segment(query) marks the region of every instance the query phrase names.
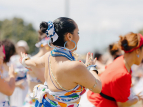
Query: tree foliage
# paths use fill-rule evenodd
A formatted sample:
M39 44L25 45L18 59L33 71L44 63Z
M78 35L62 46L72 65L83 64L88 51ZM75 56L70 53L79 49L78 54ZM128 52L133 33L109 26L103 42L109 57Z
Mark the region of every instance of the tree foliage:
M139 33L143 35L143 30L142 28L139 32Z
M6 19L2 21L0 21L0 39L9 39L13 41L15 43L20 40L24 40L27 41L28 44L30 49L29 52L30 53L34 52L36 49L35 44L38 40L38 34L36 30L34 29L32 24L30 23L28 23L24 22L24 20L20 18L14 18L11 20Z

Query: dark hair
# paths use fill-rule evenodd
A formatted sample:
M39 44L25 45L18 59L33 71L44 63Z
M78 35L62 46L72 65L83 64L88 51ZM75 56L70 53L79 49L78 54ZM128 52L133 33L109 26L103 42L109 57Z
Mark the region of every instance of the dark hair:
M97 52L95 52L94 57L95 59L96 57L98 61L102 55L101 53Z
M137 47L138 45L139 47L140 41L140 36L136 33L130 32L132 33L127 34L124 36L120 36L119 45L120 45L122 50L128 51L132 49ZM141 50L142 45L140 48Z
M75 22L71 19L66 17L61 17L57 19L56 20L55 19L53 23L54 25L55 31L59 37L53 44L53 40L51 40L53 45L60 46L62 46L63 47L65 42L64 37L65 34L68 33L73 33L73 32L76 28ZM40 28L41 32L45 33L48 27L48 23L47 22L43 22L40 24Z
M114 44L110 44L109 47L109 51L112 56L115 55L116 55L117 52L119 52L120 48L118 44L116 43L112 43Z
M1 43L4 47L5 51L5 56L4 63L9 62L11 56L15 54L16 51L15 48L14 44L10 41L6 39L6 40L1 41L0 45Z

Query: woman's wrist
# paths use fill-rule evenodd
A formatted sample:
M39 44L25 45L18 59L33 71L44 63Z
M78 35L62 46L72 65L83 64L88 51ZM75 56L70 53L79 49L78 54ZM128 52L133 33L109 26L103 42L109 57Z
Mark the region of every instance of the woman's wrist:
M21 62L24 67L29 68L31 67L26 65L26 61L30 59L30 57L26 56L24 57L23 57Z
M86 68L87 67L91 65L90 63L85 63Z
M98 75L98 69L97 71L96 65L91 65L86 68L90 71L95 71Z

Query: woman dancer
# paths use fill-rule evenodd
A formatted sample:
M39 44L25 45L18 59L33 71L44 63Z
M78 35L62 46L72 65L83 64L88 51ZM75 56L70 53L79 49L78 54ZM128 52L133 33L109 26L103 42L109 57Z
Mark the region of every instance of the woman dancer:
M48 52L37 61L29 60L29 58L24 54L22 54L22 64L27 67L45 67L45 85L38 85L34 87L34 91L32 95L34 97L39 100L36 101L35 107L40 107L44 104L44 107L78 107L78 104L80 100L80 96L84 93L86 88L88 88L94 92L96 93L100 93L101 89L101 83L99 78L97 74L97 71L94 65L92 66L90 64L94 64L93 58L93 54L88 53L86 65L90 65L88 68L91 71L88 71L86 67L82 62L76 61L73 55L73 51L77 49L76 45L78 42L79 38L78 27L76 23L76 22L69 18L64 17L60 17L53 22L45 22L41 23L40 27L41 31L47 34L47 36L51 38L51 42L48 44L50 45L50 43L56 47L50 52Z
M17 42L16 47L17 54L12 56L10 60L10 64L11 62L14 66L14 70L17 75L16 76L16 81L15 79L16 83L16 87L13 93L10 97L10 104L11 106L22 107L26 96L28 92L28 86L27 77L27 73L28 69L27 69L23 66L22 65L19 61L21 51L22 52L27 53L27 52L29 48L27 42L23 40L21 40Z
M29 87L29 91L27 95L25 100L24 105L23 107L28 107L26 106L30 107L28 106L32 107L35 107L35 100L36 102L35 98L31 98L30 96L30 92L31 94L35 85L40 84L45 82L44 75L44 68L40 68L34 67L36 68L32 68L28 74L28 81ZM52 48L48 46L48 42L50 38L48 37L47 37L46 33L44 33L40 31L39 32L39 42L34 45L38 48L40 48L40 50L36 55L32 57L32 60L37 61L35 60L39 60L39 58L49 51L53 49Z
M114 60L111 64L107 66L106 71L101 74L100 78L102 82L102 90L100 94L96 94L90 91L88 93L88 99L97 107L106 107L107 105L110 107L123 107L130 106L138 102L140 98L140 96L135 96L131 97L132 93L130 93L131 83L131 67L134 63L135 64L139 65L141 62L143 58L143 36L140 34L132 33L130 33L124 36L120 36L119 45L120 45L122 50L125 52L123 56L121 56Z
M6 100L6 94L8 96L12 95L13 92L15 87L15 76L12 64L10 68L9 66L9 81L7 82L3 79L1 75L0 76L0 86L1 84L0 91L0 107L9 107L9 101ZM2 72L2 70L1 66L2 66L5 55L4 52L5 52L3 47L0 43L0 72Z
M4 49L5 56L2 67L3 73L2 72L2 77L6 80L10 79L9 78L8 71L9 73L9 64L11 56L15 54L16 51L15 48L14 44L9 40L8 39L4 39L6 40L3 40L0 44L2 44Z

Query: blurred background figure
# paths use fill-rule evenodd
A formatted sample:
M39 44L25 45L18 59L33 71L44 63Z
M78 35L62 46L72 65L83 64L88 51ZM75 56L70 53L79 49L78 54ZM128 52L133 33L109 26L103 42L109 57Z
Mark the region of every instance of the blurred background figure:
M12 64L8 71L5 70L4 68L5 66L7 70L7 66L6 64L9 60L14 51L9 48L9 47L13 46L12 47L14 46L10 41L6 40L2 41L0 41L0 86L1 84L0 91L0 107L10 107L9 101L7 96L13 95L11 94L13 93L15 86L15 75L14 70ZM4 67L3 62L5 59L5 65ZM6 53L8 52L11 52L11 54ZM7 73L9 73L6 76L4 75ZM14 47L13 49L15 49ZM6 48L8 49L5 49Z
M33 69L29 71L28 76L29 91L24 102L24 106L22 107L35 107L35 103L36 99L30 97L30 95L33 91L34 86L38 85L39 84L44 84L45 80L44 75L45 68L40 69L37 67L35 68L31 68ZM46 33L44 33L39 30L38 32L39 34L39 39L38 43L35 44L36 47L40 49L38 53L32 57L33 60L37 60L42 56L49 51L53 50L51 49L53 48L49 47L48 43L50 39L51 38L47 37Z
M143 95L143 60L139 66L134 64L131 69L132 69L132 89L135 94L139 94L142 93Z
M94 53L94 58L98 59L96 61L97 68L99 73L99 76L103 71L104 73L105 67L104 60L103 59L103 55L101 53L97 52Z
M109 52L111 56L110 58L109 56L108 62L107 60L106 65L110 64L111 63L118 57L122 55L121 49L120 48L118 44L119 43L113 43L109 45Z
M132 67L132 84L133 86L139 82L139 81L143 76L143 60L142 62L139 66L134 64Z
M10 60L10 64L11 62L14 66L14 70L16 74L16 78L15 81L16 81L15 85L16 87L13 94L12 95L11 97L10 95L10 102L11 106L22 107L24 102L24 100L28 91L28 86L27 77L27 73L28 69L27 69L21 65L21 63L19 61L21 52L26 53L27 55L29 48L29 47L26 41L22 40L21 40L17 42L16 46L16 50L17 54L12 56Z
M11 56L15 54L16 52L16 51L14 43L13 44L10 40L6 39L2 41L1 44L3 45L5 56L2 67L3 72L2 77L7 80L9 79L8 70L9 72L9 63Z
M95 59L96 57L98 62L103 63L102 54L99 52L95 52L94 57Z
M102 82L102 90L100 94L96 94L89 91L88 94L88 99L97 107L104 107L108 105L108 106L113 107L122 107L131 106L135 104L142 99L142 97L141 93L137 94L134 94L131 89L132 82L131 81L131 73L132 75L131 66L134 64L139 65L141 62L143 58L143 36L140 34L134 33L130 32L132 33L129 33L124 36L120 36L119 45L122 49L124 52L124 54L123 55L119 57L106 67L106 69L102 75L101 74L100 78ZM116 58L115 56L114 58Z

